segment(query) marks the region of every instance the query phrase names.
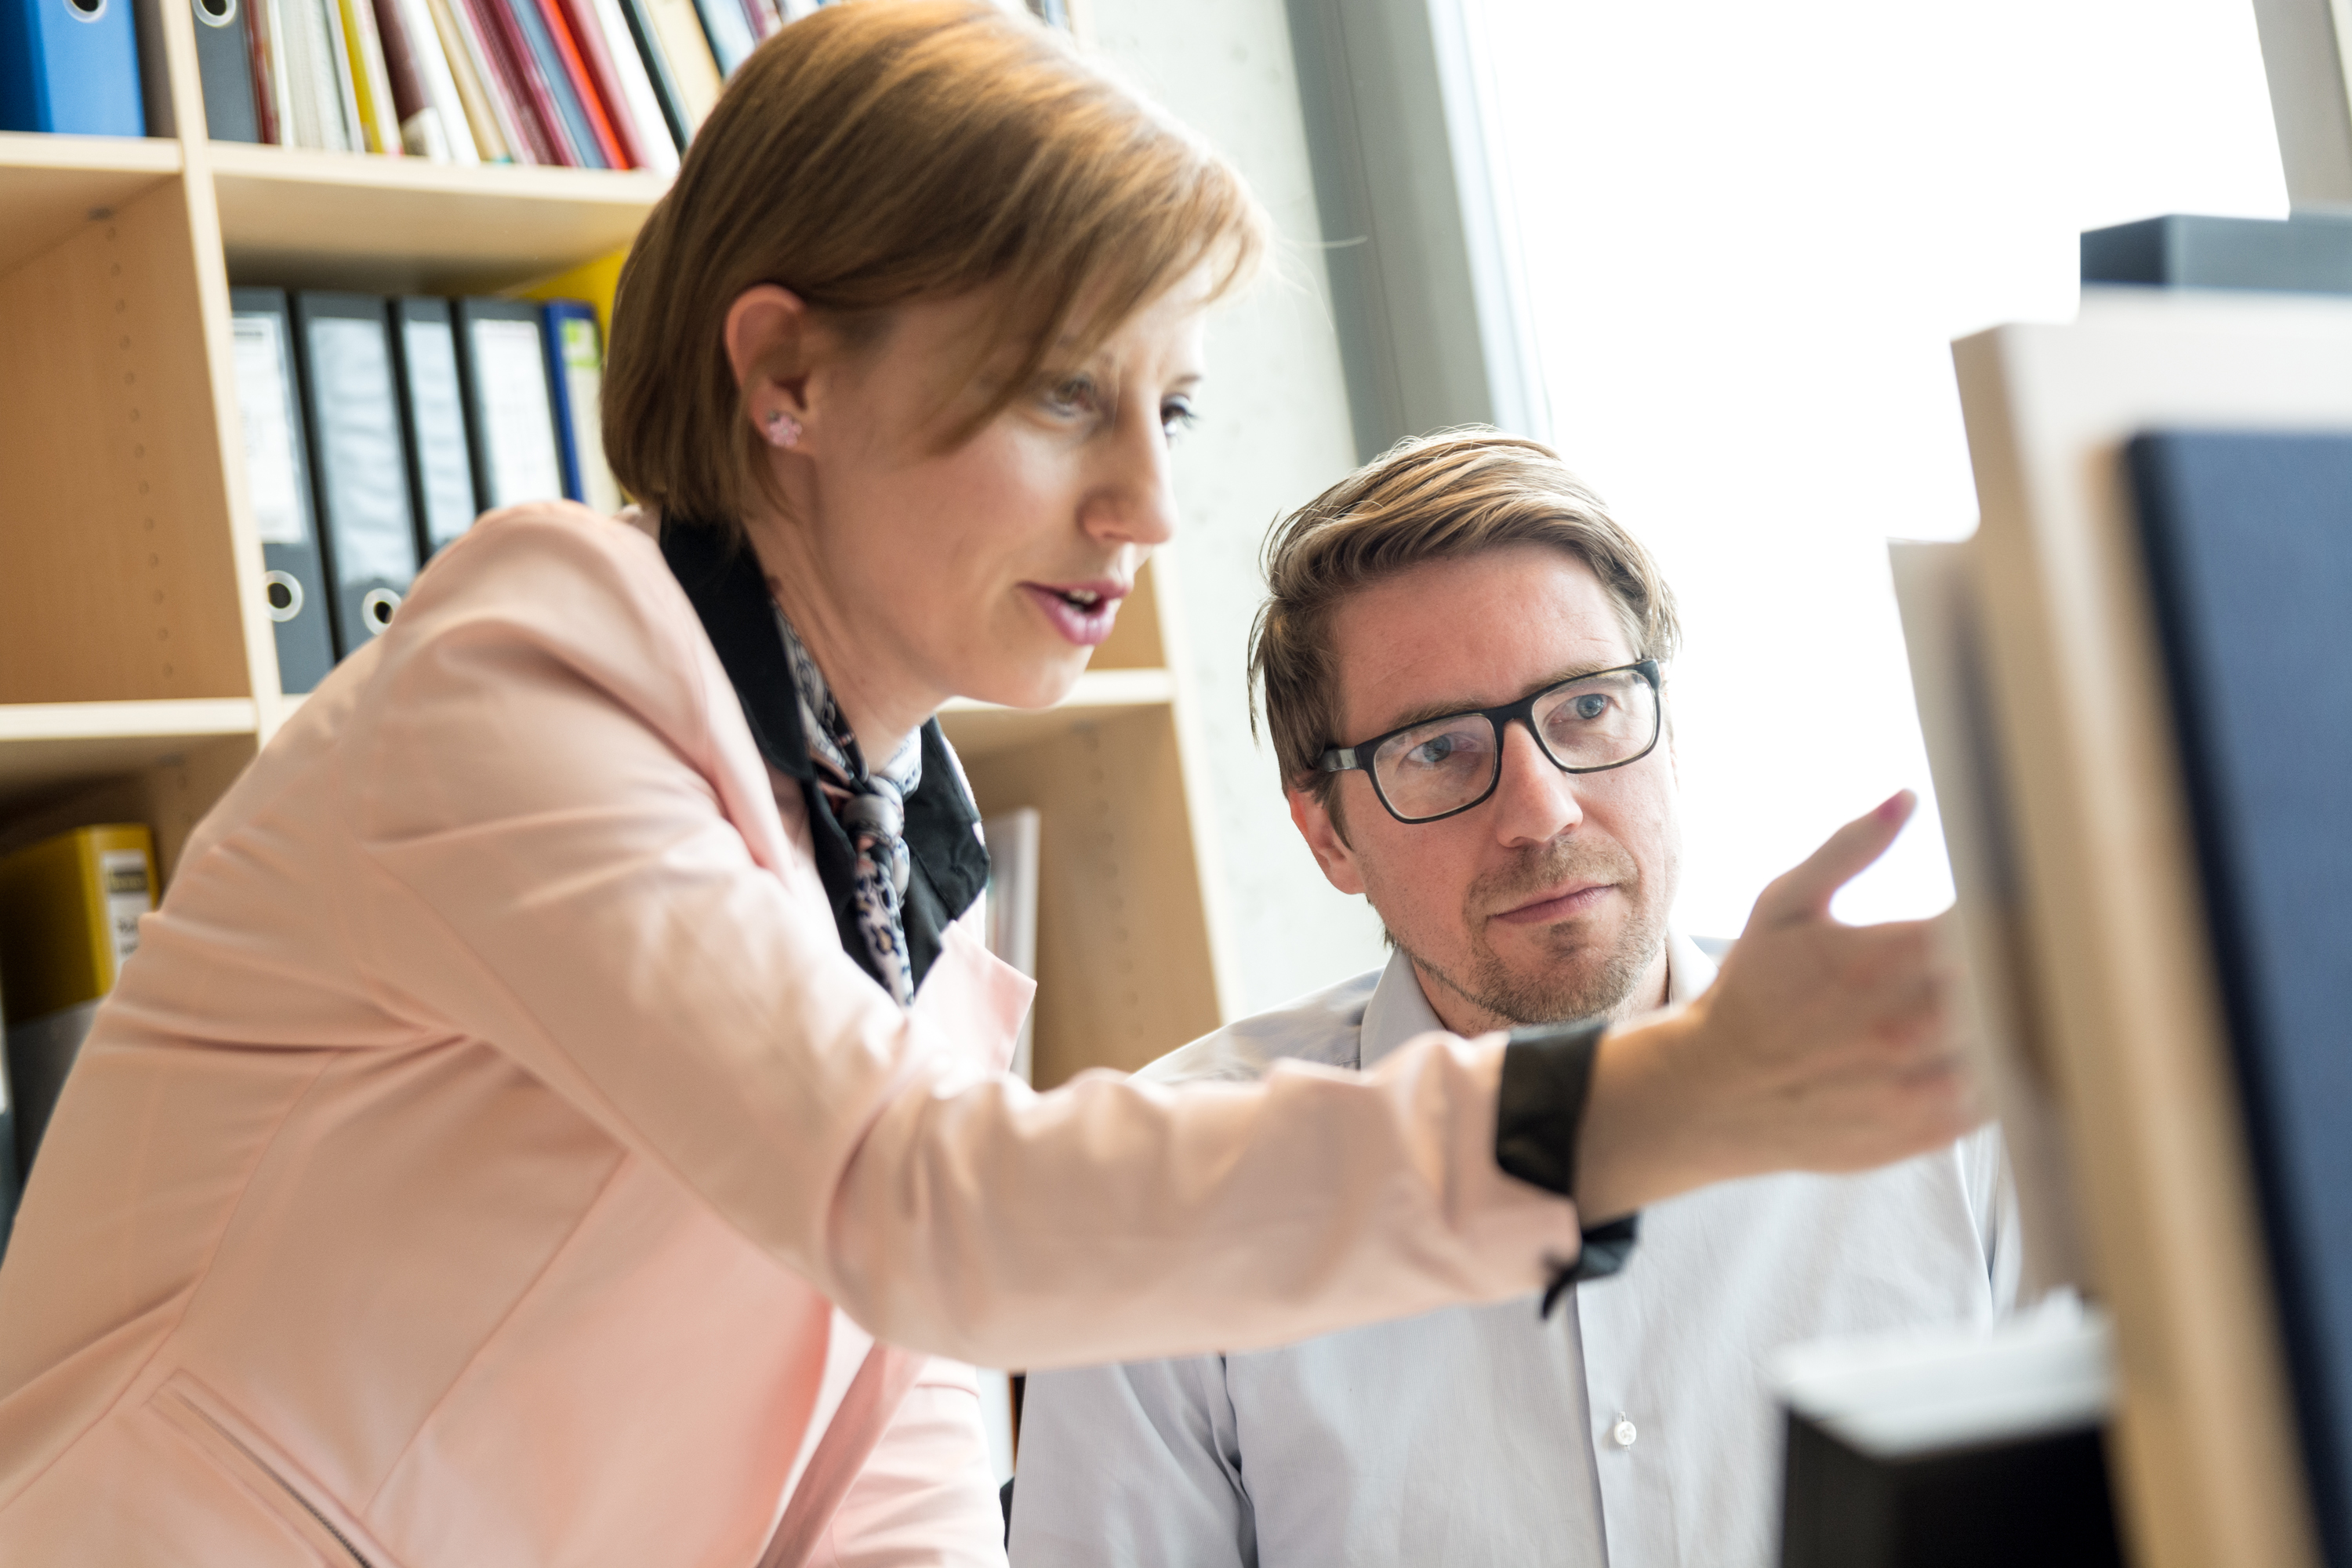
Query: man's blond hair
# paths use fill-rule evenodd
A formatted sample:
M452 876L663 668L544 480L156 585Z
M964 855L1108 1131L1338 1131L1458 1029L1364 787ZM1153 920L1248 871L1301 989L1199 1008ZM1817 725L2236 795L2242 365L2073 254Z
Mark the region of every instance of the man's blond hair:
M1611 597L1636 658L1670 662L1681 635L1672 593L1654 559L1547 446L1474 426L1405 440L1281 521L1268 537L1263 559L1269 594L1254 621L1251 670L1286 788L1310 791L1328 805L1336 775L1314 768L1323 751L1365 738L1337 733L1343 711L1330 632L1335 611L1353 593L1423 563L1464 558L1508 544L1537 543L1561 550L1586 563Z

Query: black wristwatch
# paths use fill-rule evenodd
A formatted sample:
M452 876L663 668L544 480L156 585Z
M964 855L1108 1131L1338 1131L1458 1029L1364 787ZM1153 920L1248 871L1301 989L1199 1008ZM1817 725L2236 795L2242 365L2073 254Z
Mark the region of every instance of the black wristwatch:
M1578 1150L1598 1046L1610 1026L1606 1019L1521 1027L1511 1031L1506 1049L1497 1100L1496 1154L1498 1164L1510 1175L1572 1199ZM1570 1288L1581 1281L1612 1276L1626 1265L1638 1237L1638 1213L1584 1228L1580 1257L1558 1267L1538 1310L1547 1318Z

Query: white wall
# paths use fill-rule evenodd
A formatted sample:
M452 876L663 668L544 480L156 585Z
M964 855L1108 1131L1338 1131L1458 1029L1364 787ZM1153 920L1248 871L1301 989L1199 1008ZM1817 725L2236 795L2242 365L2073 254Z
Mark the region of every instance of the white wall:
M2252 11L2244 0L1989 0L1955 7L1819 0L1794 8L1717 0L1651 7L1612 0L1477 0L1493 39L1499 147L1510 165L1557 446L1661 557L1681 600L1688 640L1674 676L1685 849L1678 918L1694 933L1736 935L1760 888L1844 821L1906 784L1931 797L1885 551L1885 537L1948 538L1972 531L1977 507L1948 340L2005 320L2065 320L2076 308L2079 231L2168 211L2283 216L2287 205ZM1951 898L1937 822L1924 812L1885 860L1853 884L1836 909L1855 921L1931 914Z
M1241 1005L1252 1012L1381 963L1383 957L1377 920L1360 900L1342 898L1325 883L1288 821L1270 750L1250 741L1245 679L1247 630L1263 589L1256 556L1268 525L1353 468L1354 447L1339 353L1328 308L1315 202L1282 0L1085 0L1085 25L1100 53L1136 85L1207 138L1238 166L1270 211L1285 242L1272 274L1213 318L1202 420L1181 439L1176 460L1185 530L1165 561L1181 602L1180 637L1191 673L1213 795L1213 877L1221 881Z

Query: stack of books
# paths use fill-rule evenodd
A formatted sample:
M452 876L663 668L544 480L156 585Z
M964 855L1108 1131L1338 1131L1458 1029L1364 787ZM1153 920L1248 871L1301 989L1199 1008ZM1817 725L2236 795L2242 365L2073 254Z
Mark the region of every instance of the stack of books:
M467 163L495 163L671 173L722 85L761 40L825 0L192 0L206 125L211 139ZM80 0L0 0L0 129L133 136L145 135L139 48L130 7ZM1027 0L1026 9L1053 26L1068 27L1064 0Z
M499 163L667 173L715 101L721 84L760 42L816 0L194 0L208 128L215 139L467 163Z

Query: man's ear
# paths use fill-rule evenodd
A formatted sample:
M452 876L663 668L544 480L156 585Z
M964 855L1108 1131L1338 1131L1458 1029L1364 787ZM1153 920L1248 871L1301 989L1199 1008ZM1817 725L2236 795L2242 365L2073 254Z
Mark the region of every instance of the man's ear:
M1310 790L1286 790L1291 817L1329 883L1341 893L1361 896L1367 890L1360 865L1331 810Z

